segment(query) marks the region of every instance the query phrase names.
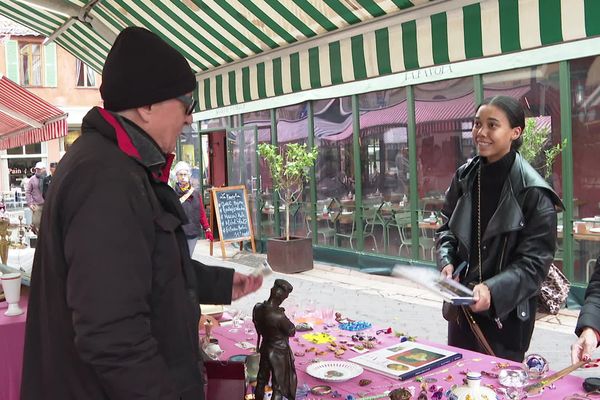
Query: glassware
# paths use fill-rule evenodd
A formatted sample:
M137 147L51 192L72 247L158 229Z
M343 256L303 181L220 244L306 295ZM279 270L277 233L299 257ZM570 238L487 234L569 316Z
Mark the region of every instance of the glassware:
M333 325L334 317L334 308L331 306L325 306L321 311L323 321L326 326L329 326Z
M238 322L239 316L241 311L238 309L229 309L228 312L231 315L232 319L232 329L229 330L229 332L234 333L238 332L239 328L239 320Z

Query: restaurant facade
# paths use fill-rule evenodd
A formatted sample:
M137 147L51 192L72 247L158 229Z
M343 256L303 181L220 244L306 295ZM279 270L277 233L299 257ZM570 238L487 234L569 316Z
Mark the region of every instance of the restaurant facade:
M270 142L284 148L287 143L301 143L318 148L319 157L304 192L302 203L290 210L293 214L292 227L297 236L312 236L318 258L342 261L364 268L388 266L400 261L434 264L434 237L445 192L457 167L476 154L470 131L477 104L489 96L506 95L518 98L535 128L548 136L535 164L564 201L566 208L559 216L556 262L576 286L586 286L600 249L600 182L596 157L600 148L600 27L596 22L600 16L600 4L593 1L490 0L443 2L368 23L200 74L198 95L203 109L195 115L196 128L183 137L181 150L206 170L202 184L245 184L250 194L256 233L262 238L281 235L283 213L272 190L266 166L256 153L258 143ZM543 151L559 143L563 150L546 169ZM212 171L226 165L227 176L211 181Z

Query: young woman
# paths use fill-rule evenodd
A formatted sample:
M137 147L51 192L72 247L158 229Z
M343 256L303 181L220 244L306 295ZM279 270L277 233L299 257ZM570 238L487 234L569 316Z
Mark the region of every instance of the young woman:
M556 208L562 208L561 201L549 185L519 154L525 122L524 110L517 100L503 95L485 99L477 109L472 134L479 155L458 169L448 190L442 213L445 224L437 231L438 264L444 277L453 277L473 289L475 301L471 306L445 313L448 323L448 344L466 349L482 352L486 351L473 326L473 322L479 327L496 356L521 362L529 346L534 327L538 290L547 273L554 256L556 241ZM466 268L455 271L465 261Z

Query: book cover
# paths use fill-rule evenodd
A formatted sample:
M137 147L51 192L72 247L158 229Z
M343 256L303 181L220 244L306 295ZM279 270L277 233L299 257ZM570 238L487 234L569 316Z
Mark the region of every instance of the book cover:
M462 354L451 351L430 346L415 342L403 342L398 344L374 351L349 359L349 361L356 363L372 371L401 380L406 380L454 361L462 358Z

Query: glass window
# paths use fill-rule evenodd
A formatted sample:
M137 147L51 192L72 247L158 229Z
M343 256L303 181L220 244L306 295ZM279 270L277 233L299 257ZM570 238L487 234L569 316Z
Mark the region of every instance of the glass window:
M42 51L40 43L27 43L19 42L20 70L21 84L24 86L42 86Z
M79 130L69 130L68 134L64 138L64 143L63 141L64 149L62 150L67 151L73 144L81 135L81 131Z
M472 76L463 78L428 83L415 86L416 137L417 145L417 173L419 197L418 212L420 230L419 245L419 254L423 260L434 261L434 232L437 227L437 217L444 202L444 193L449 186L456 169L465 162L467 157L474 155L474 148L467 132L475 112L473 82Z
M198 130L198 123L193 123L193 124L185 126L180 137L180 152L179 156L181 160L187 162L190 166L191 170L190 183L195 189L199 189L200 181L203 177L200 176L201 171L199 163L200 161L199 153L200 147L200 140Z
M41 143L34 143L25 146L25 154L40 154L41 152Z
M409 248L403 249L400 230L395 221L395 214L408 211L409 183L409 164L407 138L407 120L406 89L401 88L368 93L359 96L361 151L363 202L363 215L365 251L385 252L389 254L409 256Z
M500 95L505 95L518 99L524 107L527 119L531 121L531 127L526 126L525 135L539 133L545 135L547 140L542 148L529 151L523 147L521 151L541 175L546 178L560 196L562 189L562 179L560 158L556 159L554 163L547 168L543 150L547 150L554 145L560 143L560 104L558 74L558 64L547 64L496 73L483 76L484 90L484 96L489 97ZM531 157L527 154L537 154Z
M23 154L24 149L23 146L18 146L20 147L16 147L7 149L7 154L10 155L16 155Z
M318 243L333 245L338 243L345 247L353 247L357 241L348 236L354 234L353 212L355 185L353 149L352 140L352 116L351 97L344 97L318 101L314 103L314 127L315 143L319 152L316 165L317 207L319 222Z
M277 129L277 140L280 151L285 151L286 145L292 143L307 144L308 132L308 102L301 103L276 109ZM310 185L306 183L299 193L298 201L290 206L290 234L294 236L299 236L303 237L307 236L310 231ZM280 216L281 231L283 235L285 231L285 209L281 209Z
M80 59L76 59L76 77L77 87L96 87L96 82L95 71L90 67L82 61Z
M31 177L35 172L35 164L42 159L39 158L8 158L9 180L11 189L14 188L20 188L24 192L25 187L24 186L30 176Z
M576 229L574 247L574 269L576 281L587 283L593 271L596 258L600 252L600 242L597 237L600 226L600 176L597 171L597 158L600 151L600 57L591 57L571 61L572 128L573 142L573 160L574 212ZM563 236L561 231L558 236Z

